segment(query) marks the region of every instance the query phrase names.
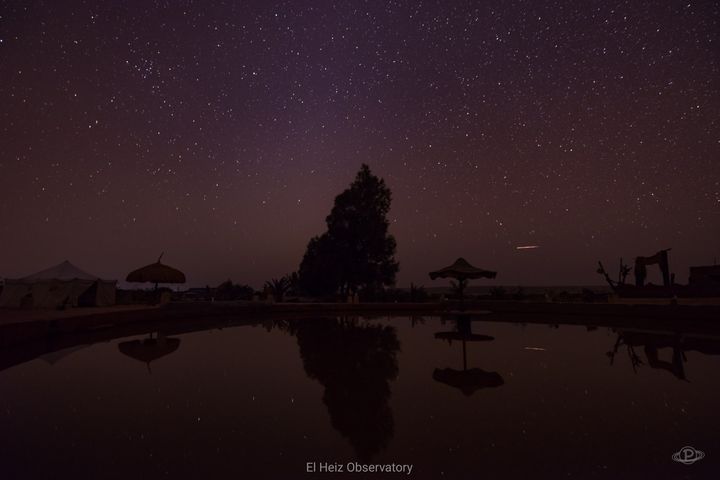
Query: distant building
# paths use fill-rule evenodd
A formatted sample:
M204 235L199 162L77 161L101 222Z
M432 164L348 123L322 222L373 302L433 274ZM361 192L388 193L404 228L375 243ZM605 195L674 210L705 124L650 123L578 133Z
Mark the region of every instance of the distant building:
M702 266L690 267L689 284L694 287L720 287L720 265L712 265L710 266Z
M190 288L183 292L182 293L182 297L184 300L199 301L209 301L215 294L216 289L207 287L203 287L201 288Z

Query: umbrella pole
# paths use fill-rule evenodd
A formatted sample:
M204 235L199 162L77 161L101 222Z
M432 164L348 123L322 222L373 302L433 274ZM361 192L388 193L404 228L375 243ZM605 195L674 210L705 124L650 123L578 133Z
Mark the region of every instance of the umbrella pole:
M464 340L462 341L463 349L463 369L464 371L467 370L467 364L466 345L466 341Z

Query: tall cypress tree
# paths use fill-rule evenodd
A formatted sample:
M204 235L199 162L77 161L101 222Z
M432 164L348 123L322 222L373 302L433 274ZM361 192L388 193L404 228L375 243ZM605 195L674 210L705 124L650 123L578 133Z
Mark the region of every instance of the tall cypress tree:
M395 260L396 240L388 232L389 223L387 219L391 201L391 192L383 180L372 174L368 165L363 164L355 179L349 188L336 197L334 207L326 220L327 232L311 239L299 269L300 284L308 293L316 295L338 293L344 294L362 289L367 291L394 284L399 265Z

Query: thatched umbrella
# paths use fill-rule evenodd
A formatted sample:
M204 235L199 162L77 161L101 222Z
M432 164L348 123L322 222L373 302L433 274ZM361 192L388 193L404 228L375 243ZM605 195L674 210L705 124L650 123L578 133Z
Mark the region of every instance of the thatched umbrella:
M458 280L458 289L461 301L463 300L463 294L466 283L469 279L487 278L492 279L496 277L497 272L481 269L473 266L463 258L458 258L452 265L429 273L431 280L438 278L452 278Z
M155 283L156 290L159 283L185 283L186 279L185 274L179 270L161 263L161 259L164 253L161 254L156 263L150 264L133 271L126 276L126 281L131 282L144 283L148 282Z

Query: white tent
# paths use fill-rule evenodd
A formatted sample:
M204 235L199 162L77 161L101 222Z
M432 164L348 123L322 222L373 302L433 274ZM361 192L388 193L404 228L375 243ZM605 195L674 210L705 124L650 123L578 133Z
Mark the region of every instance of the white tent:
M6 279L4 287L0 296L0 307L47 308L56 308L82 306L106 306L115 304L116 281L103 280L80 269L66 260L60 264L20 279Z

